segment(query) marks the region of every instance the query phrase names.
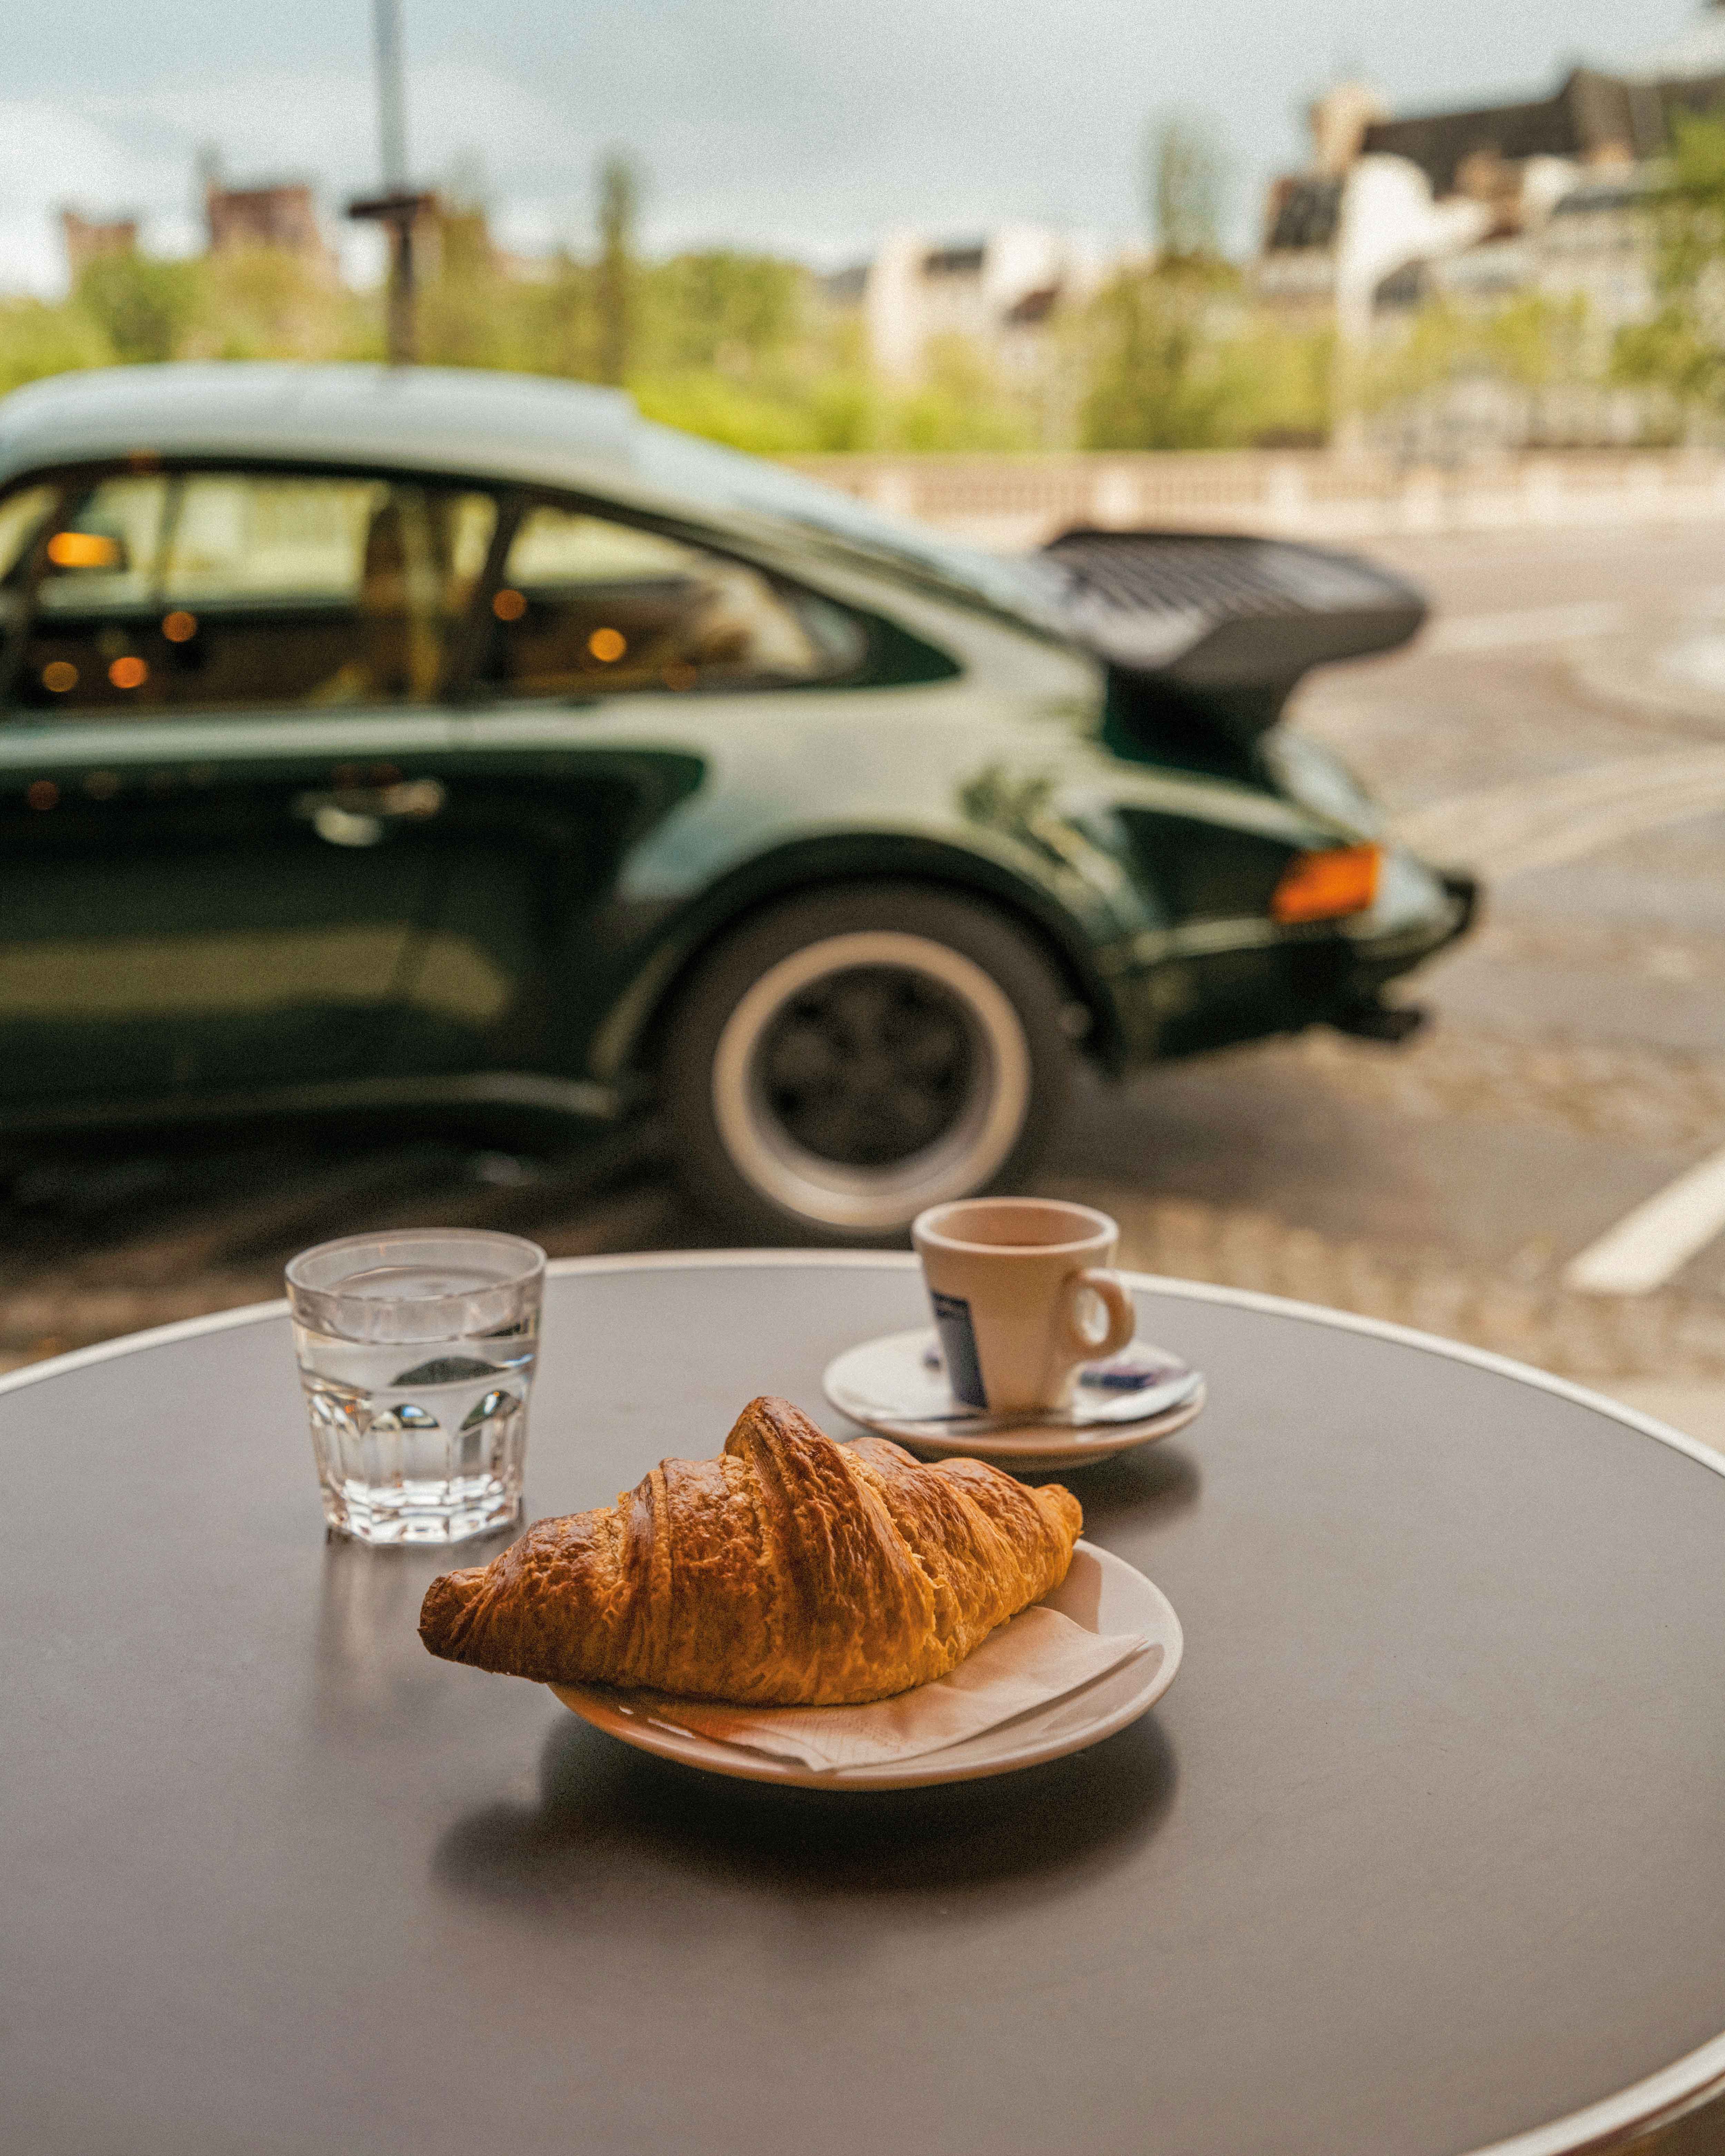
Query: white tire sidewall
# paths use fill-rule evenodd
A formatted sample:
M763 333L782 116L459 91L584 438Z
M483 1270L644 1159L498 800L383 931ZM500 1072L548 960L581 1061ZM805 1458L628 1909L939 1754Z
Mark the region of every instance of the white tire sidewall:
M768 1202L824 1229L875 1235L902 1227L923 1207L983 1188L1009 1159L1025 1127L1032 1103L1034 1071L1029 1042L1018 1010L992 976L975 960L932 937L901 931L870 928L819 938L772 964L741 997L721 1031L711 1065L711 1105L716 1130L736 1173ZM980 1072L976 1094L953 1127L923 1151L885 1169L859 1168L827 1161L802 1147L763 1107L757 1068L758 1054L774 1019L789 1001L828 976L860 967L890 967L921 975L946 990L963 1007Z

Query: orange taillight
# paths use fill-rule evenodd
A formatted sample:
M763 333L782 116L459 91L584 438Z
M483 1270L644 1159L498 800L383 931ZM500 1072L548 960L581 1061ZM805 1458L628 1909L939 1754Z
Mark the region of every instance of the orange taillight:
M1273 918L1286 924L1335 918L1363 911L1372 906L1377 894L1382 857L1379 847L1367 844L1309 853L1296 856L1282 875L1271 899Z

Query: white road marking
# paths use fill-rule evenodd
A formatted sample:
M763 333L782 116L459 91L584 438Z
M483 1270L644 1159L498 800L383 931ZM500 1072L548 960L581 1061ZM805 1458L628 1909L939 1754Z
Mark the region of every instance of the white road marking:
M1495 879L1570 860L1639 834L1725 808L1725 748L1682 751L1618 759L1431 803L1394 819L1394 836L1427 860L1475 866Z
M1493 650L1614 634L1629 625L1630 610L1618 601L1584 602L1440 618L1420 640L1420 649L1428 652L1463 652Z
M1640 1204L1576 1257L1563 1271L1564 1285L1580 1292L1614 1296L1643 1295L1661 1286L1725 1229L1725 1148L1719 1149Z

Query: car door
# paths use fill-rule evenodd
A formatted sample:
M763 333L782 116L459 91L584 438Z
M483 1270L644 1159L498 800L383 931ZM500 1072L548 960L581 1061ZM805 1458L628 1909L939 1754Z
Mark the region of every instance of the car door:
M435 772L450 736L443 689L496 521L490 495L375 475L225 467L165 471L72 470L54 480L50 509L0 585L10 609L7 692L0 732L0 1101L54 1109L115 1099L135 1103L387 1081L406 1069L401 1017L435 860L424 834L443 800Z
M591 1022L627 977L632 928L615 895L616 873L626 851L702 782L704 762L691 748L678 700L835 678L860 660L861 634L834 609L784 592L754 567L588 503L536 495L512 504L500 546L501 571L476 633L475 699L443 769L448 798L433 837L440 858L439 892L408 1022L425 1067L575 1073ZM627 711L639 724L612 723Z

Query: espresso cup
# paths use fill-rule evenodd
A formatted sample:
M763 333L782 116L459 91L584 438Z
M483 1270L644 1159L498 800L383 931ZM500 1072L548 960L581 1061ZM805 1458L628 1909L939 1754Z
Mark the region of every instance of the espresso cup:
M1070 1408L1079 1366L1123 1349L1135 1337L1136 1315L1126 1288L1109 1266L1118 1246L1118 1224L1098 1209L1063 1201L1004 1198L960 1200L927 1209L912 1222L911 1239L924 1270L952 1391L965 1405L999 1414ZM1098 1302L1106 1324L1098 1332L1091 1322Z

